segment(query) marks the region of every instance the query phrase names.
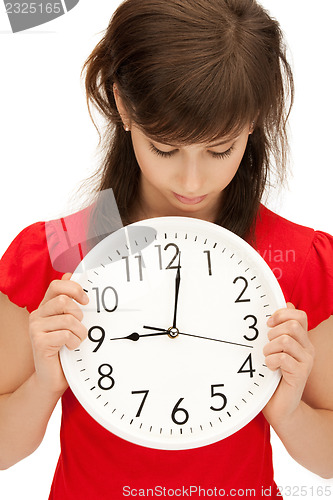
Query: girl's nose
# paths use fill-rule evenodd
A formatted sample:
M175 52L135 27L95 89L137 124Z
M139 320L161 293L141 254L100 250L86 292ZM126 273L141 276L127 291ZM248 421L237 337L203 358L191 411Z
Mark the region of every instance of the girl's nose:
M203 175L197 160L193 158L189 158L184 160L181 170L181 186L183 190L182 195L185 196L193 196L202 195L201 189L203 184Z

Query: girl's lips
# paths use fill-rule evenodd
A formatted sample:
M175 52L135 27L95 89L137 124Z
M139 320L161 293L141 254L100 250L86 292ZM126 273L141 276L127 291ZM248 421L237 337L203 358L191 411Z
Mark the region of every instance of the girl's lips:
M200 196L202 197L188 198L184 197L176 193L173 193L174 195L181 203L189 205L194 205L198 204L203 201L206 197L208 195Z

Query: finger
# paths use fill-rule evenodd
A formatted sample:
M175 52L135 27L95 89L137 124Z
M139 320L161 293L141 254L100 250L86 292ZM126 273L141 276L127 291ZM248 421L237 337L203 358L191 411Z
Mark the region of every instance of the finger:
M39 339L41 337L46 333L52 332L60 330L65 330L76 336L82 342L87 336L87 330L85 326L71 314L62 314L64 315L52 316L36 320L31 323L30 333L33 340Z
M290 303L288 303L288 307L278 310L271 316L267 322L268 327L274 327L278 325L287 321L292 320L298 321L303 328L307 331L308 325L307 316L305 312L294 308L294 306Z
M306 362L308 354L302 346L294 339L288 335L281 335L264 346L263 352L265 356L280 353L286 353L294 358L297 362Z
M89 299L86 293L80 285L74 281L69 280L65 278L61 280L53 280L50 284L41 303L42 306L48 301L57 296L62 294L67 295L82 305L86 305L89 301Z
M39 317L45 317L66 314L72 314L76 318L82 322L83 316L83 312L78 304L67 295L61 294L48 301L43 305L39 306L38 313Z
M276 353L270 355L266 357L265 362L266 365L269 369L274 370L281 369L281 371L287 373L292 374L297 373L300 363L287 353Z
M78 349L81 343L80 338L67 330L59 330L46 333L40 337L38 344L38 349L41 353L42 351L46 352L51 351L55 354L64 346L71 350Z
M305 348L309 347L310 341L307 333L299 322L295 320L289 320L269 330L268 334L268 339L271 341L278 337L283 335L287 335L294 339L298 342Z
M65 314L56 316L43 319L44 325L44 332L49 332L59 330L67 330L76 335L82 342L87 336L87 328L78 320L71 314Z

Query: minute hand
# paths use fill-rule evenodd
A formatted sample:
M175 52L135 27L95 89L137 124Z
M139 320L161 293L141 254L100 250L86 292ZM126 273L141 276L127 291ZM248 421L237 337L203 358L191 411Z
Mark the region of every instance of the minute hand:
M244 344L237 343L229 341L213 338L202 336L186 333L182 332L178 332L179 335L182 335L189 336L206 340L216 341L217 342L229 344L243 347L252 348L253 348L253 346ZM164 329L148 326L143 326L143 328L162 332L167 332L169 331Z
M178 301L180 282L180 264L179 264L176 275L175 282L175 296L174 313L173 324L173 328L176 328L177 309L178 305Z

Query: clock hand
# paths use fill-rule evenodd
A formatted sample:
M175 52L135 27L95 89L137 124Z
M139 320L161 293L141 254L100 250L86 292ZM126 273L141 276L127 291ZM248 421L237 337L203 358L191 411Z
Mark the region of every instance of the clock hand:
M174 313L173 324L173 328L176 328L176 321L177 313L178 299L180 283L180 253L179 255L179 261L176 275L175 282L175 296Z
M190 336L203 339L210 340L218 342L225 343L238 346L250 348L252 348L254 347L249 345L237 343L234 342L217 339L201 336L190 334L182 332L179 332L180 335Z
M191 336L192 337L208 340L224 343L225 343L238 346L250 348L253 348L253 346L244 344L236 343L234 342L217 339L202 336L181 332L177 331L177 334L172 335L173 339L174 338L179 335ZM157 330L157 331L166 333L170 336L170 330L164 330L164 329L147 326L143 326L143 328L153 330Z
M109 340L124 340L126 339L134 341L140 340L138 339L142 337L147 337L165 335L169 333L169 332L165 330L158 331L160 332L149 334L141 334L141 335L136 332L134 332L131 334L130 335L118 338L113 338Z

